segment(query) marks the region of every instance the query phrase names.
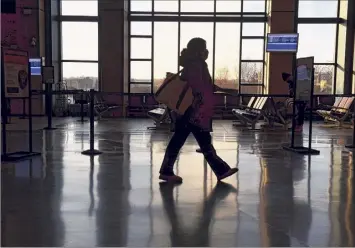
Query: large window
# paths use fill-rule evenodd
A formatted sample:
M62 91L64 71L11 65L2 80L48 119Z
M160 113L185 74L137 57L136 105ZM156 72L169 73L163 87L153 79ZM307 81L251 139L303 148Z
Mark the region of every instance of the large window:
M264 46L265 24L267 17L265 12L266 0L218 0L214 1L184 0L156 1L131 0L129 13L130 17L130 93L146 93L150 88L153 93L162 84L167 72L175 73L179 70L178 63L178 57L181 50L186 47L189 40L195 37L200 37L206 40L209 56L206 62L214 82L221 87L228 88L240 89L241 81L246 84L245 89L249 92L261 92L263 88ZM241 31L242 22L245 28ZM239 13L244 11L245 15ZM156 14L149 13L153 11Z
M98 23L94 22L62 22L62 60L87 60L98 61Z
M66 84L67 88L71 90L76 89L82 89L87 90L92 89L98 89L98 63L68 62L62 62L62 77Z
M336 57L335 59L336 51L336 32L337 24L298 24L299 40L299 47L297 57L303 57L314 56L315 60L315 87L314 89L316 94L324 93L325 94L329 94L333 93L335 84L335 71Z
M248 93L257 92L262 92L263 87L264 41L266 16L265 9L266 0L237 0L233 1L227 0L206 1L174 0L166 1L131 0L129 13L130 17L130 93L146 93L150 88L153 93L162 84L167 72L175 73L179 70L178 63L178 57L181 50L186 47L189 40L195 37L200 37L206 40L209 56L206 62L214 82L221 87L228 88L241 89L241 82L247 84L244 88ZM148 12L160 12L153 15ZM241 31L241 22L245 27ZM241 17L240 12L246 13Z
M60 0L60 13L63 17L64 20L60 22L61 34L61 38L59 58L60 68L59 68L61 80L65 82L65 86L69 89L81 89L88 90L92 88L99 89L98 80L98 25L98 0Z

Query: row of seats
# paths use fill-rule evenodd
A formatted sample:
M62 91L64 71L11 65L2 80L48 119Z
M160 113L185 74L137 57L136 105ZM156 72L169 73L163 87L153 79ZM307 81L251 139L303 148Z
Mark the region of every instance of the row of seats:
M286 129L290 126L292 119L292 113L293 101L292 99L288 99L283 102L275 102L273 98L269 97L252 97L245 108L239 108L231 110L238 120L244 126L249 126L253 129L255 129L256 124L259 120L263 119L269 127L280 126ZM351 120L351 107L354 101L354 97L337 97L333 105L332 106L319 104L314 112L323 118L327 122L333 122L341 127L347 121Z
M251 97L245 106L240 103L240 97L221 95L216 96L217 102L215 109L215 117L223 119L233 117L237 123L234 125L240 125L247 126L254 129L259 120L263 120L269 126L280 126L286 128L290 125L292 114L292 99L288 99L281 101L279 99L270 97ZM142 117L149 116L154 122L154 126L158 127L166 124L170 124L172 119L174 119L173 113L164 106L159 104L155 99L153 95L133 95L126 97L127 105L123 105L122 96L113 95L103 95L97 94L95 97L95 103L94 107L95 115L100 118L113 110L120 116L137 117ZM326 121L331 121L336 123L341 127L351 116L351 107L354 101L354 97L337 97L332 105L323 104L318 101L314 104L315 108L314 113L320 116Z
M272 97L251 97L247 105L245 106L241 105L231 110L236 119L234 125L237 126L245 126L254 129L259 121L263 120L267 126L272 127L278 126L287 129L289 128L292 120L292 115L293 99L287 99L284 101L280 101L276 102ZM329 121L334 122L342 127L345 122L351 119L351 107L354 101L354 97L337 97L333 105L332 106L319 104L318 105L315 113L322 117L327 122ZM154 123L157 127L171 122L171 111L163 105L158 108L148 111L148 116L154 120Z

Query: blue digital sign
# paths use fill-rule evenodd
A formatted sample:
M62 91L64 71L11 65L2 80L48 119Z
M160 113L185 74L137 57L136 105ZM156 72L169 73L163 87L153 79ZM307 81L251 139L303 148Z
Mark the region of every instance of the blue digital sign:
M269 52L285 52L296 53L298 48L298 34L268 34L267 36L267 40L266 51Z
M41 76L42 74L42 59L40 58L31 58L29 59L30 67L30 72L31 76L36 75L37 75Z

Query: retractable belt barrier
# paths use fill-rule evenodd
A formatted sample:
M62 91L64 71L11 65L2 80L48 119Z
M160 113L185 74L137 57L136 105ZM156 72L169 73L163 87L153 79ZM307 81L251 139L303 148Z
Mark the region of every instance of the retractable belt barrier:
M124 93L104 92L96 91L92 88L89 92L82 90L68 90L52 91L49 86L48 91L32 91L32 95L47 95L51 99L52 99L53 95L59 95L64 94L71 95L80 94L80 105L81 103L80 112L81 120L80 118L79 122L84 123L84 96L89 96L85 98L89 100L89 131L90 135L89 140L90 145L88 150L83 151L82 154L92 156L102 154L102 152L94 148L95 132L95 127L94 123L95 119L95 99L96 95L101 94L113 94L119 96L150 96L154 94L140 93ZM288 94L222 94L227 95L243 97L256 97L279 98L288 98L292 97ZM316 97L355 97L355 94L318 94L312 96L313 100ZM52 127L52 100L50 100L48 108L49 108L48 117L48 125L44 130L52 130L56 129ZM346 147L351 149L355 148L355 128L353 128L353 139L352 144L346 145ZM354 108L353 123L355 119L355 105ZM309 139L313 139L310 136ZM293 117L294 119L294 112Z

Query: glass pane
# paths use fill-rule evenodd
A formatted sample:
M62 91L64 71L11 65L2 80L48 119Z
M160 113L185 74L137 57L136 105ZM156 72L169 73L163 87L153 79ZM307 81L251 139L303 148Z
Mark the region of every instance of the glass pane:
M299 40L299 46L298 50L297 57L315 56L315 63L331 63L335 62L334 59L335 52L336 30L336 24L298 24Z
M261 84L263 81L263 63L257 62L242 62L241 65L241 84Z
M236 0L232 1L228 0L217 0L216 5L216 12L241 12L241 0Z
M62 62L62 71L63 79L67 84L68 90L75 89L81 89L88 90L92 88L98 90L98 63L86 63L66 62Z
M213 54L212 55L213 47L213 24L211 23L199 23L188 22L184 23L181 23L181 34L180 38L181 38L180 42L181 46L180 50L182 50L182 48L186 47L188 42L193 38L198 37L205 39L207 43L207 48L209 51L209 57L206 62L207 62L210 71L212 70L212 66Z
M152 35L152 23L150 22L132 22L130 23L131 27L131 35Z
M152 0L130 0L130 10L133 11L140 11L151 12L152 10Z
M176 73L178 68L177 60L178 52L178 23L172 22L156 22L154 28L154 93L162 83L166 75L166 72ZM169 42L165 42L167 37L169 37Z
M98 14L98 1L96 0L87 1L77 0L79 1L73 0L62 0L61 3L61 14L64 15L88 16L97 16ZM52 4L57 2L56 1L52 1Z
M130 93L151 93L151 85L149 84L131 84L130 87Z
M98 23L94 22L62 22L62 60L98 60Z
M344 92L344 80L345 74L343 69L339 67L337 67L336 82L336 94L343 94Z
M243 5L243 12L265 12L265 0L244 0Z
M178 0L159 0L154 2L154 11L157 12L178 12Z
M251 85L251 86L242 85L240 89L240 93L243 94L262 94L263 92L263 87L261 86L255 86Z
M339 4L339 17L344 19L347 20L348 18L348 1L340 1Z
M151 62L149 61L132 61L131 64L131 82L151 82Z
M333 92L334 72L334 66L332 65L315 65L314 82L314 93L317 94L332 94Z
M214 12L214 1L204 1L196 0L198 1L190 0L181 0L181 12Z
M240 23L216 23L216 33L215 56L215 84L223 88L230 88L239 89L238 83L239 65L239 57L240 27Z
M299 1L299 11L298 16L301 17L337 17L338 1L339 0L301 0L303 1Z
M344 68L345 64L346 48L346 37L347 29L345 25L339 24L338 35L338 48L337 60L337 64Z
M263 59L264 47L264 40L262 39L243 39L242 42L242 60L261 60Z
M152 39L150 38L131 38L131 58L136 59L151 59L152 56L151 51L151 43Z
M242 35L245 36L264 36L264 23L243 23L242 26L243 30L242 31Z

